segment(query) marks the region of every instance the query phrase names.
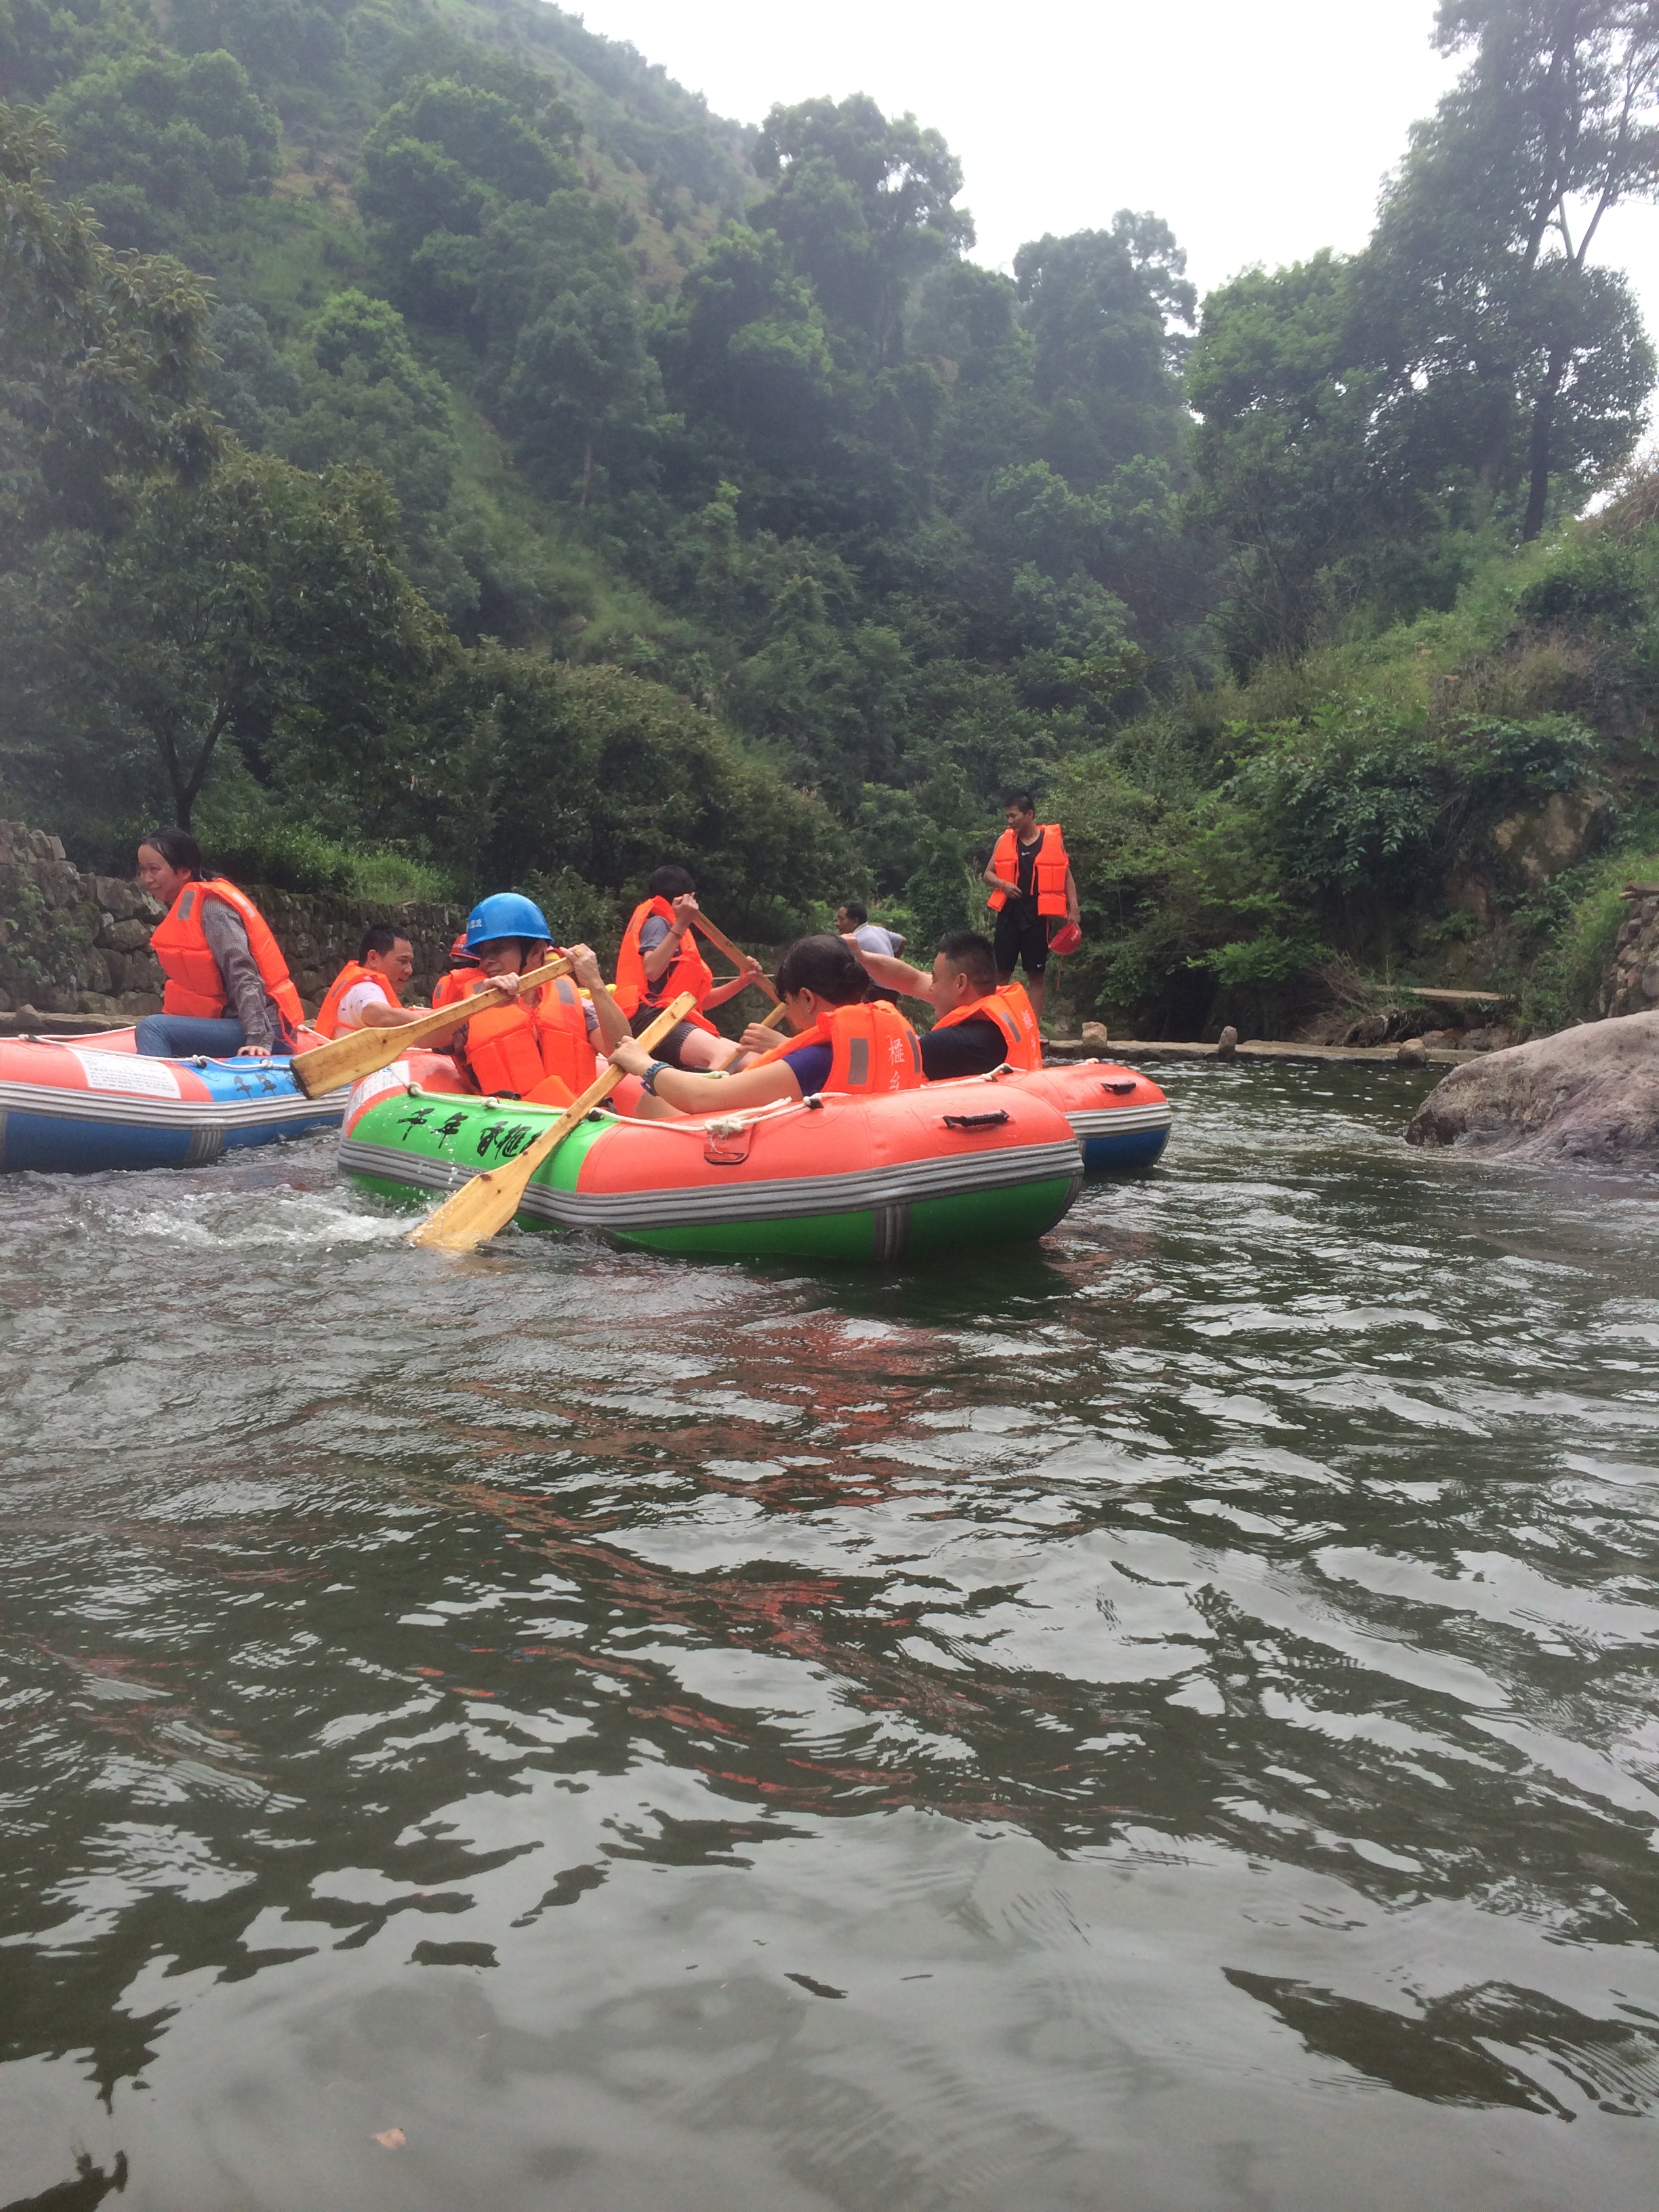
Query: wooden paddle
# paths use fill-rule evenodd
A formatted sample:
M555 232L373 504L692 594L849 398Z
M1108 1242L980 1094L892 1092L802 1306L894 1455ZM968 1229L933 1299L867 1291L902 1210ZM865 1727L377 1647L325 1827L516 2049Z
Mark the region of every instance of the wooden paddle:
M410 1024L356 1030L294 1057L291 1064L294 1076L307 1097L317 1097L343 1085L354 1084L388 1066L410 1048L446 1034L483 1008L503 1003L504 993L488 987ZM572 972L573 962L562 957L535 969L519 979L523 987L551 981Z
M468 1249L496 1234L514 1217L532 1174L575 1127L623 1080L626 1071L613 1065L597 1079L525 1151L506 1164L474 1176L407 1236L406 1243L453 1250ZM694 995L683 992L641 1035L637 1042L647 1050L696 1006Z
M695 910L691 918L695 927L701 931L716 948L723 952L738 968L748 957L714 924L699 910ZM777 1004L781 1004L778 992L772 981L763 972L750 979Z

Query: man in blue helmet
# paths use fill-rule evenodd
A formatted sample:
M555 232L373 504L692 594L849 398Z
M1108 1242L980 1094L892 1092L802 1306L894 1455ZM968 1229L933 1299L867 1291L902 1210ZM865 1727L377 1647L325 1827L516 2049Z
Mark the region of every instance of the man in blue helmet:
M471 988L493 983L508 990L507 1003L484 1008L468 1018L450 1048L487 1095L519 1097L540 1103L567 1105L594 1079L597 1047L608 1052L631 1030L605 988L595 953L584 944L562 949L574 962L574 975L520 991L518 978L545 960L552 951L550 930L538 905L518 893L502 893L482 900L468 918L465 947L479 963Z

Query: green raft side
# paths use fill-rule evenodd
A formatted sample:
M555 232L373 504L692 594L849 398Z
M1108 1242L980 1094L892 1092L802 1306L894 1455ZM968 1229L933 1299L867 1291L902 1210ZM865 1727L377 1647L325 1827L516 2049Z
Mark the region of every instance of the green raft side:
M867 1263L875 1260L917 1259L1036 1237L1060 1218L1073 1193L1069 1179L1053 1176L1033 1182L925 1200L905 1206L810 1215L673 1224L606 1232L621 1247L671 1255L817 1259ZM556 1109L512 1106L485 1111L475 1101L407 1097L379 1102L357 1123L353 1133L363 1140L476 1172L504 1153L508 1161L556 1117ZM597 1113L575 1127L531 1182L557 1190L575 1191L587 1152L623 1124L614 1115ZM390 1176L351 1170L358 1186L407 1205L435 1207L447 1194L404 1183ZM527 1231L544 1231L557 1225L520 1212L516 1225ZM479 1133L500 1128L503 1140L482 1156L477 1148Z
M896 1238L890 1218L880 1225L893 1258L915 1259L1036 1237L1062 1216L1071 1194L1071 1182L1062 1176L1014 1187L921 1201L903 1209L908 1217L902 1238ZM873 1210L840 1214L678 1225L611 1232L617 1245L680 1255L779 1256L869 1261L877 1256L878 1218Z
M406 1097L377 1102L360 1118L352 1133L355 1137L428 1162L459 1165L471 1176L495 1164L507 1164L558 1117L559 1109L513 1104L486 1110L477 1099L437 1093L412 1101ZM567 1190L574 1188L588 1150L621 1124L616 1115L597 1111L571 1131L551 1158L532 1176L532 1183ZM435 1207L449 1193L352 1168L350 1179L366 1189L409 1203ZM501 1130L504 1140L481 1155L477 1146L479 1133ZM520 1228L537 1231L554 1225L521 1215L515 1217ZM448 1136L441 1133L452 1121L459 1124Z

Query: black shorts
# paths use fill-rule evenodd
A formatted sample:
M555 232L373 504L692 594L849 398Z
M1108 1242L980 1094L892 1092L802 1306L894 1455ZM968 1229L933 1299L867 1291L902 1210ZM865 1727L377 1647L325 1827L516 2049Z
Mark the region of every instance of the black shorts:
M651 1048L653 1057L674 1067L682 1067L681 1050L686 1041L694 1032L695 1025L688 1022L678 1022ZM641 1005L632 1018L630 1027L635 1037L641 1035L661 1013L662 1008Z
M1023 919L1008 905L998 913L994 932L994 948L995 964L1000 976L1012 976L1018 961L1023 961L1027 976L1042 976L1048 955L1048 931L1047 921L1040 916Z

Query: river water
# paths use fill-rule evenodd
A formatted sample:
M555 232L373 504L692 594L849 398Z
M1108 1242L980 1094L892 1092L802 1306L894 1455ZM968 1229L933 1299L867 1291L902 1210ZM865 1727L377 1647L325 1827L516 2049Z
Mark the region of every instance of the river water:
M1659 1179L1579 1181L1407 1152L1398 1133L1428 1079L1376 1071L1208 1067L1170 1075L1177 1117L1165 1164L1142 1180L1094 1185L1043 1244L894 1276L622 1256L589 1242L514 1237L469 1261L404 1249L394 1214L339 1185L325 1140L197 1171L0 1186L0 1384L6 1405L0 1630L0 2200L135 2212L956 2212L1650 2210L1659 2191Z

